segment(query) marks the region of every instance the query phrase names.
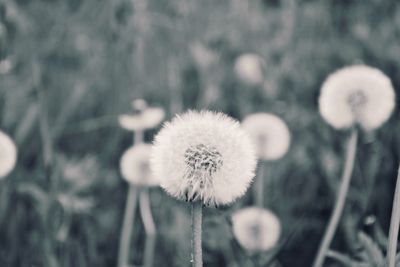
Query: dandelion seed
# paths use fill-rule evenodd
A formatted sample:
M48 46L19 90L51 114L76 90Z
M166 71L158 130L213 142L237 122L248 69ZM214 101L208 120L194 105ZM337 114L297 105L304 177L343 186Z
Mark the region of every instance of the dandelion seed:
M337 71L329 76L322 86L319 102L319 109L322 116L329 124L338 129L343 128L348 128L356 124L367 130L372 130L379 127L388 120L395 106L395 93L390 79L383 73L379 70L368 66L359 65L346 67Z
M167 123L156 137L152 152L151 165L154 175L160 179L161 187L165 189L167 193L181 200L192 201L200 200L207 205L229 204L245 193L253 177L256 164L256 158L251 140L240 127L239 123L224 114L207 111L198 112L190 111L182 115L175 117L171 122Z
M233 214L232 218L233 226L233 232L236 239L243 248L251 252L255 252L266 251L274 247L277 243L279 239L281 231L280 221L276 215L270 211L266 209L255 207L248 207L240 210Z
M258 55L254 54L244 54L239 57L236 61L234 67L234 71L240 80L244 83L248 85L253 86L258 85L262 83L264 78L263 71L263 61Z
M255 146L257 149L257 153L260 159L267 160L276 160L284 156L287 152L289 148L291 139L289 130L286 124L283 120L276 116L272 114L266 113L256 113L248 116L242 121L242 126L249 134L251 136Z
M17 149L14 143L10 137L1 131L0 132L0 178L4 178L6 176L12 171L15 166L17 158Z
M157 186L160 182L156 179L155 179L150 170L150 164L151 145L145 144L139 144L128 149L123 155L120 162L120 167L121 173L124 179L130 183L135 185L146 186Z

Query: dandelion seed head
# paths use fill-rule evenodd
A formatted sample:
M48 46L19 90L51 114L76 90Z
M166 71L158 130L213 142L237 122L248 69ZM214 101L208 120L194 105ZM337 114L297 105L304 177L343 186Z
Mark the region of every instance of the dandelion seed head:
M256 165L256 159L253 146L248 136L240 127L238 122L223 114L207 111L198 112L190 111L180 116L176 116L171 122L166 123L155 139L151 159L151 165L154 175L160 179L161 187L169 194L177 199L189 201L201 201L208 205L222 205L231 203L246 192L253 178Z
M254 144L257 150L258 158L265 160L276 160L284 156L287 152L289 148L291 139L290 132L285 122L277 116L269 113L255 113L248 116L243 120L242 125L243 129L248 132L251 137Z
M152 174L150 170L150 163L151 145L145 144L140 144L132 147L127 150L123 155L120 161L120 167L121 173L123 178L130 183L135 185L146 186L158 186L159 182Z
M322 117L331 125L337 129L348 128L356 124L367 130L373 130L380 127L383 123L387 121L392 113L395 106L395 93L390 79L378 69L362 65L356 65L354 66L346 67L339 70L330 75L322 85L319 101L319 109Z
M147 108L143 110L143 111L133 115L119 115L119 123L122 128L133 131L151 129L157 127L161 123L165 116L165 111L161 108Z
M14 143L10 137L1 131L0 132L0 178L3 178L7 176L14 168L16 163L17 157L17 149Z
M239 56L236 61L234 67L234 71L238 78L244 83L248 85L253 86L258 85L262 83L264 78L262 64L263 60L259 56L255 54L244 54Z
M251 252L255 252L266 251L274 247L278 242L281 232L281 226L278 217L270 211L266 209L255 207L250 207L239 210L232 215L233 231L235 237L240 245L245 249Z

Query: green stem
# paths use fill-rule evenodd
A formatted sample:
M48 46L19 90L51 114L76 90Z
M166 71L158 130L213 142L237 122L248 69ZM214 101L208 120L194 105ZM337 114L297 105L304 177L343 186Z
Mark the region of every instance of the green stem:
M203 266L202 259L202 202L200 201L195 201L197 202L192 202L192 214L191 218L192 222L192 257L191 261L192 263L192 267L201 267Z
M314 262L313 267L322 267L327 253L334 236L340 219L342 215L348 191L353 170L355 160L357 144L358 134L356 127L352 131L351 136L348 142L346 152L346 159L344 169L341 180L341 182L334 209L329 221L328 226L324 235L316 258Z
M151 210L150 202L149 193L148 189L143 189L140 195L140 200L139 198L140 206L140 212L145 230L146 234L145 248L144 255L144 262L143 267L152 267L153 265L154 253L155 247L156 233L156 229L154 221Z
M389 240L387 250L387 258L388 266L391 267L395 267L396 259L396 255L398 239L400 219L400 165L399 167L395 192L393 202L391 220L389 232Z
M120 239L118 259L118 267L123 267L127 265L129 260L130 241L132 233L135 215L135 212L137 204L138 191L137 187L130 185L128 195L124 216L122 229Z

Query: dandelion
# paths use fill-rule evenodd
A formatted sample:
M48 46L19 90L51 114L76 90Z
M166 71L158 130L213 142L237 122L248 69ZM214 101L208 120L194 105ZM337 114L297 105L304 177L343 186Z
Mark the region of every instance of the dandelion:
M250 135L257 150L258 157L263 160L276 160L284 156L287 152L289 148L291 139L289 130L286 124L283 120L276 116L272 114L268 113L256 113L248 116L242 121L242 126L248 133Z
M129 115L124 114L119 116L119 123L124 129L133 131L150 129L155 127L161 123L165 116L165 111L161 108L146 108L141 114Z
M156 229L151 210L148 187L158 186L158 181L151 173L149 164L151 151L151 145L141 143L133 146L126 151L121 158L120 165L121 173L123 177L129 184L128 198L126 203L123 226L121 234L118 266L122 267L128 264L129 257L130 239L132 232L137 204L139 204L140 215L144 225L146 234L146 239L144 255L144 267L151 267L153 263L155 242Z
M4 178L5 177L12 171L15 166L17 158L17 149L14 143L10 137L4 133L5 132L0 131L0 178Z
M232 217L233 229L233 234L241 246L249 252L257 252L266 251L274 247L278 242L281 232L281 227L280 222L277 216L269 210L257 207L248 207L235 212Z
M234 71L237 76L243 83L247 85L252 86L258 85L262 83L264 78L263 71L263 61L258 55L254 54L245 54L240 56L239 56L234 65Z
M338 129L347 128L357 124L366 130L372 130L381 126L391 115L395 105L395 94L390 79L383 73L379 70L368 66L360 65L355 65L338 70L327 78L322 87L319 99L319 107L321 115L329 124Z
M120 163L121 172L123 177L130 183L121 234L118 261L118 266L122 267L128 265L130 246L130 238L133 228L135 211L138 203L139 205L141 218L145 227L146 238L143 267L151 267L153 263L155 245L156 229L151 210L149 193L147 187L157 186L158 182L150 172L149 161L151 149L150 145L143 144L143 132L148 129L154 128L161 123L165 116L164 110L160 108L149 108L145 100L141 99L137 99L132 102L132 107L134 111L134 115L120 115L119 122L122 127L126 129L134 132L134 146L126 151L122 157Z
M275 115L268 113L256 113L248 116L243 120L242 125L243 129L249 134L257 150L258 157L262 160L267 161L274 161L284 156L287 152L289 148L291 139L289 130L285 122ZM259 172L254 185L254 191L255 201L259 207L263 207L264 203L264 196L265 162L260 162L259 167Z
M394 108L395 94L390 79L378 70L367 66L357 65L344 68L329 76L322 86L319 102L319 107L321 115L327 122L337 129L351 127L352 131L346 149L345 163L333 211L313 265L315 267L323 267L324 261L334 236L344 208L354 166L356 155L358 132L357 125L365 130L370 131L378 128L389 118Z
M251 140L241 128L238 122L223 114L207 111L198 112L190 111L182 115L175 117L171 122L167 123L156 137L152 151L151 164L154 175L159 178L161 187L169 194L178 199L192 202L192 232L193 266L202 266L201 245L201 233L202 205L221 205L230 204L245 193L254 176L254 171L256 164L256 158Z
M252 142L244 131L240 128L239 123L224 114L207 111L197 112L191 111L173 119L172 122L166 124L156 137L153 149L151 162L153 172L160 180L160 185L172 196L180 200L193 201L201 200L204 204L220 205L229 204L245 193L254 175L254 170L256 163Z
M150 162L151 145L145 144L139 144L128 149L123 155L120 162L120 167L121 173L124 179L130 183L134 185L143 186L157 186L158 182L151 173L150 169L149 160Z

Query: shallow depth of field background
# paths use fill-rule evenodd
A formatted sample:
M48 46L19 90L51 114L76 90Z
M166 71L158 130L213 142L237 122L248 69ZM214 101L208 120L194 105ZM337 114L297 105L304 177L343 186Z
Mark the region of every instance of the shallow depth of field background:
M277 256L284 267L310 266L332 207L335 188L341 172L345 141L349 133L336 131L326 124L319 115L317 101L321 84L329 73L345 65L363 63L379 68L391 78L396 89L400 88L400 4L396 1L318 0L232 0L228 1L198 0L55 0L1 0L0 5L0 128L15 139L19 150L19 159L16 169L2 182L8 184L0 202L0 266L55 266L55 260L61 266L115 266L127 184L121 178L118 166L123 151L132 145L132 134L118 127L117 115L132 112L130 102L136 98L145 98L151 105L165 107L168 120L173 114L190 108L219 110L239 119L252 112L263 111L275 113L286 121L292 133L292 147L283 159L268 164L269 184L266 190L266 205L280 217L283 226L282 245ZM333 244L334 249L347 253L357 250L356 235L367 215L374 215L386 233L388 229L400 144L400 128L398 109L389 122L372 134L362 135L345 215ZM155 266L189 266L189 207L172 199L159 189L151 189L153 211L158 230ZM248 194L233 206L205 210L203 243L205 267L228 266L234 257L246 257L234 239L227 221L232 211L252 203L252 197ZM237 56L247 52L258 53L265 62L265 81L263 86L247 86L239 81L232 70ZM144 233L143 226L137 221L134 231L131 264L139 264L142 260ZM146 133L146 141L150 143L157 129Z

